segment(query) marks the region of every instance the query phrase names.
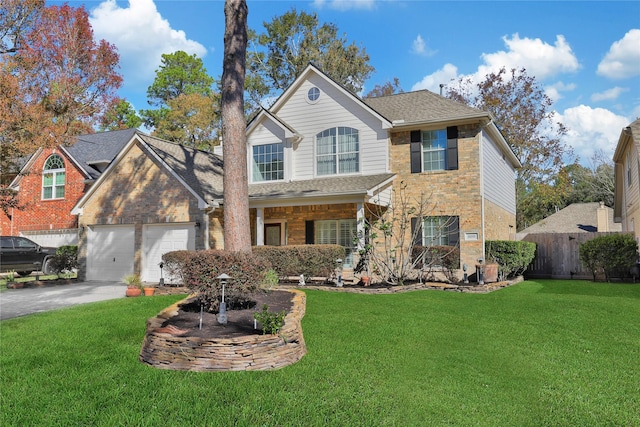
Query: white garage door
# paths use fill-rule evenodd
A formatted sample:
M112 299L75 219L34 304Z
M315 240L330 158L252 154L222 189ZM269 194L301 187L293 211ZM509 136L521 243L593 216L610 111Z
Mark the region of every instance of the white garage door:
M133 273L134 265L134 226L89 226L87 230L87 280L97 280L120 281L127 275Z
M151 283L158 283L161 276L159 265L162 260L162 255L165 253L178 250L195 250L195 229L193 224L165 224L161 225L148 225L143 228L142 276L142 280ZM166 284L177 282L176 278L169 277L164 270L163 275Z

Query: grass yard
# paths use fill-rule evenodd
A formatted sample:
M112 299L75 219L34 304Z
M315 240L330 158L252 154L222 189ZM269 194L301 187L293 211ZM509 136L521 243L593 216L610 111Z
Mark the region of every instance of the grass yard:
M156 370L137 361L147 319L181 297L131 298L91 304L0 322L0 425L191 426L199 425L222 426L443 426L640 426L640 284L615 284L550 280L528 281L487 295L426 291L387 295L365 295L307 290L307 312L302 324L309 354L295 365L273 372L196 373Z

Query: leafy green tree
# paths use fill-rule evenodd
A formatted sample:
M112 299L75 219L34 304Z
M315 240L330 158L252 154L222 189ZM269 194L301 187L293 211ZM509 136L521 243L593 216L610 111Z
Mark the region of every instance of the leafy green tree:
M606 205L611 207L613 206L615 186L615 175L613 162L600 150L595 153L591 159L588 167L576 163L566 167L570 182L570 188L567 195L566 206L573 203L596 202L602 201Z
M100 131L107 131L133 128L137 128L141 126L143 122L142 120L133 107L129 102L123 99L119 99L105 115L100 126Z
M338 35L338 28L333 24L320 24L316 13L297 12L295 8L283 15L275 18L270 22L264 22L265 33L249 32L249 47L247 55L247 69L246 90L253 106L262 105L266 100L273 99L288 87L309 63L313 63L333 79L355 94L361 92L366 80L375 69L369 64L369 57L365 49L359 47L353 43L349 44L345 36Z
M528 197L535 194L536 190L547 184L545 191L554 189L550 185L565 164L574 158L572 149L561 140L567 132L566 126L554 120L554 112L551 108L553 102L539 85L534 77L527 75L525 68L508 70L504 67L498 71L487 74L485 79L474 86L471 80L467 78L460 79L457 85L449 85L445 96L491 113L495 117L496 123L523 166L517 172L517 223L519 229L533 218L523 216Z
M189 55L181 50L170 54L163 54L161 63L153 83L147 90L148 103L156 109L142 110L140 112L146 126L153 128L153 135L189 146L211 146L217 138L217 129L219 125L219 95L214 90L215 79L208 74L201 59L195 55Z

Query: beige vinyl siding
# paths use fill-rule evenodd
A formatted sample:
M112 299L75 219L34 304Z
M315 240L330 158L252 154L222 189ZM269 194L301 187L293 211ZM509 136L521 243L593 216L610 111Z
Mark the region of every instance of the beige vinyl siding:
M516 194L514 178L515 174L515 170L496 145L485 133L482 133L483 165L482 169L484 176L484 197L496 205L515 215L516 211Z
M294 147L293 156L293 174L292 179L297 180L313 179L316 175L315 148L315 138L317 134L329 128L340 127L350 127L359 130L359 142L360 174L364 175L384 173L388 172L388 150L387 131L382 128L381 122L368 112L363 106L347 95L341 92L328 82L312 73L310 79L302 83L298 89L292 93L290 98L276 114L286 123L303 136L302 141ZM320 97L317 103L313 104L307 102L307 93L312 86L320 88Z
M632 227L636 230L640 224L637 219L640 219L640 189L638 160L638 154L634 144L630 144L625 156L625 160L623 164L624 173L623 186L623 222L623 231L631 231ZM630 182L627 166L630 165Z

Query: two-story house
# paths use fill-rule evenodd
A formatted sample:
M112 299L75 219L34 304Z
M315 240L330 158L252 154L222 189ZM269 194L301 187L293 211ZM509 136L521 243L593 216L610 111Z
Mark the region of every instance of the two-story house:
M310 64L268 111L262 111L249 125L247 130L250 204L255 215L255 244L339 243L353 253L354 239L368 214L376 211L374 204L382 207L395 202L392 189L404 183L411 199L427 197L434 208L421 220L422 244L460 245L461 263L471 267L483 256L483 242L487 239L513 239L515 235L515 170L520 163L488 114L425 90L382 97L362 99L350 93ZM353 265L353 258L348 255L345 267ZM445 223L447 233L439 231Z
M633 232L637 241L640 236L640 231L636 228L635 224L640 222L640 142L640 119L637 119L627 127L623 129L620 136L614 153L613 160L615 164L614 221L622 224L622 232Z
M28 159L9 187L17 192L20 209L14 208L6 214L0 210L0 234L27 237L44 246L58 246L77 243L77 217L70 212L72 208L135 132L134 129L77 136L71 146L60 146L50 149L39 149Z
M427 194L436 207L429 216L419 219L423 244L460 245L461 263L473 266L483 256L483 242L487 239L512 239L515 235L515 170L520 164L488 114L426 91L420 91L364 100L350 93L314 66L310 64L269 110L260 111L247 126L247 160L252 243L256 245L340 244L347 248L346 268L355 263L356 236L373 213L394 203L394 191L403 181L412 198ZM158 267L164 252L177 249L223 248L223 218L222 159L218 155L180 146L137 132L73 209L73 213L79 215L81 272L88 279L116 280L131 272L140 273L145 281L157 281L162 273ZM445 235L434 235L443 223L449 224Z

